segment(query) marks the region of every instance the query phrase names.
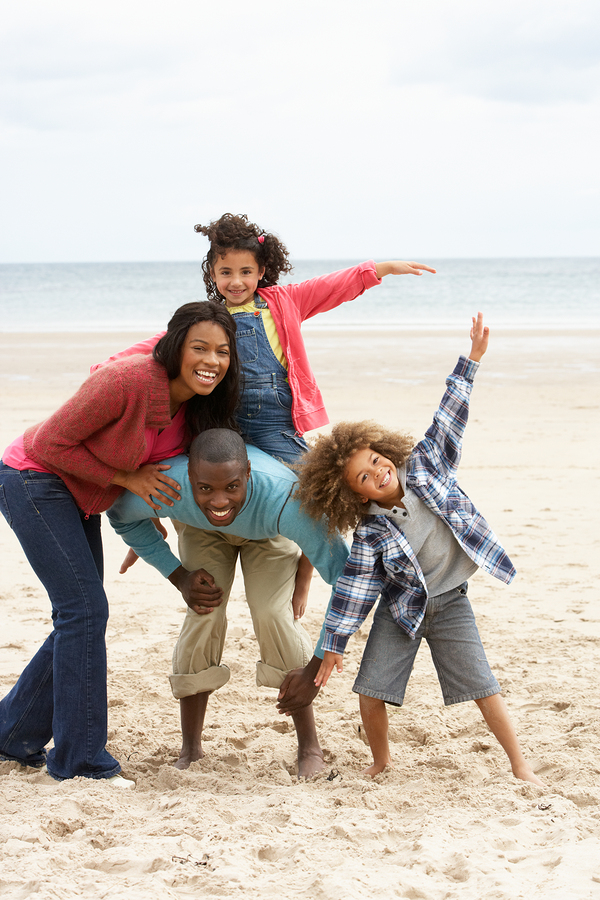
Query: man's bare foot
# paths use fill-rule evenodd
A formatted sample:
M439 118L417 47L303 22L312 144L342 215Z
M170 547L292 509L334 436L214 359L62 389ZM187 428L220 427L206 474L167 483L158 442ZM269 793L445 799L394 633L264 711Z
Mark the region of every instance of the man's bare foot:
M388 769L394 768L389 761L385 763L374 763L369 767L363 770L363 774L373 777Z
M520 765L513 767L513 775L520 780L528 781L542 788L547 787L536 775L531 767L527 762Z
M319 749L314 749L298 755L298 777L310 778L317 774L325 768L325 765L322 751Z
M180 770L184 770L188 768L192 762L194 762L204 757L204 753L201 747L187 750L182 748L178 760L174 763L174 767Z

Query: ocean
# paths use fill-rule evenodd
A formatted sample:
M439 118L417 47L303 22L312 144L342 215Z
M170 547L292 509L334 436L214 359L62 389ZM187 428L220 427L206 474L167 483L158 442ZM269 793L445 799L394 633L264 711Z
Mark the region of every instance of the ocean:
M600 327L600 258L429 259L425 261L439 272L435 275L390 277L358 299L308 321L304 327L386 329L463 327L479 309L490 326L512 328L532 327L564 330ZM205 298L199 262L111 262L105 263L0 264L0 332L72 332L147 331L151 334L165 327L171 314L180 304ZM353 260L296 261L293 274L281 282L298 282L354 264Z

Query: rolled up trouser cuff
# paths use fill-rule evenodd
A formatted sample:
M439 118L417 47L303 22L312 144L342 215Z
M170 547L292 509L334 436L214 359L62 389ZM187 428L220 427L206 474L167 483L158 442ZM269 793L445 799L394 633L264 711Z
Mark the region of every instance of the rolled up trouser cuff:
M184 674L173 674L169 676L172 691L175 699L179 699L200 693L211 692L223 687L229 680L230 676L230 671L228 667L224 665L210 667L198 673Z
M259 660L256 665L256 682L258 687L279 688L288 674L287 672L269 665Z

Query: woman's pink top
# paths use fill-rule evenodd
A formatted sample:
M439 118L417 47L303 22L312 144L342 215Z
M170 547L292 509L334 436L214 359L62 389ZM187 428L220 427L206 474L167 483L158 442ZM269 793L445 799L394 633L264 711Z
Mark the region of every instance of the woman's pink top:
M146 451L140 465L157 462L183 453L186 449L185 402L173 418L170 425L161 431L156 428L148 428L144 430L146 446ZM26 470L45 472L49 471L27 456L24 447L23 434L9 445L2 456L2 462L6 465L21 471Z

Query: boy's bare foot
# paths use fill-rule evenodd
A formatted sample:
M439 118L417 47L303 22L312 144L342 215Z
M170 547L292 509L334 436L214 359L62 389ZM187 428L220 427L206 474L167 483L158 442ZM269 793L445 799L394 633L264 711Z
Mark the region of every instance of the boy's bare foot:
M525 763L513 766L513 775L520 780L528 781L540 787L547 787L537 776L529 764L525 762Z
M386 763L374 763L369 767L363 770L363 774L373 777L388 769L392 769L393 767L390 761Z
M174 767L180 770L184 770L188 768L192 762L194 762L204 757L204 753L201 747L197 748L189 748L191 749L182 748L178 760L174 763Z
M313 749L298 753L298 777L310 778L316 775L325 768L325 764L322 751L320 749Z

